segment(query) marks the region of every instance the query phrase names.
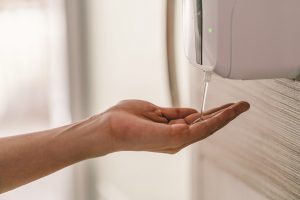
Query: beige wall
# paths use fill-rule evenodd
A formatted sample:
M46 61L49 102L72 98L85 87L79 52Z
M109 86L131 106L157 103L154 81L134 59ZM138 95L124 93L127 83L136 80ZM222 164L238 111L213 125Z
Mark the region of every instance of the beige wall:
M275 80L241 81L228 80L215 76L209 86L208 107L211 107L229 102L233 102L244 100L251 102L251 107L250 111L242 116L210 138L194 147L193 154L192 170L196 175L193 181L193 199L213 200L236 199L293 199L295 200L300 198L300 145L299 141L300 137L300 82L285 79ZM193 105L199 107L199 103L197 100L202 94L202 88L197 84L197 80L201 80L203 74L193 70L192 85L194 92L193 100Z

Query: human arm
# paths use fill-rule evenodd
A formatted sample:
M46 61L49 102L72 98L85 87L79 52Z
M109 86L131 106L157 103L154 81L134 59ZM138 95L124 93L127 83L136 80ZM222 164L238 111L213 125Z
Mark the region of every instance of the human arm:
M167 153L174 153L191 144L207 137L224 126L240 114L249 109L249 104L244 102L233 104L228 104L204 113L203 122L192 124L200 115L196 110L188 108L163 108L144 101L134 100L129 101L123 101L105 112L79 122L59 128L18 136L4 138L0 138L0 193L7 191L47 175L60 169L83 160L100 156L119 151L147 151Z

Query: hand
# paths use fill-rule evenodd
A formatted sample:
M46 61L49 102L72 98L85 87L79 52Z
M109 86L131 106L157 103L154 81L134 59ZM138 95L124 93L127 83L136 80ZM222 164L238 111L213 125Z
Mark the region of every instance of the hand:
M98 116L102 118L102 121L105 125L109 137L108 138L109 143L112 147L112 151L147 151L169 153L175 153L179 151L183 148L189 145L205 138L211 135L218 130L223 127L239 115L249 109L250 105L246 102L241 102L233 104L227 104L217 108L205 112L203 116L203 121L193 124L194 121L200 117L200 113L193 109L189 108L165 108L159 107L148 102L137 100L126 100L111 108L104 113Z

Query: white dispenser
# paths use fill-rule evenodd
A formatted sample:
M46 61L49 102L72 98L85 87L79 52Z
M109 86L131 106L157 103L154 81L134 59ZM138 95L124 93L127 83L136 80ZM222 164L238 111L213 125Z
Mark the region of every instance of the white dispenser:
M299 77L300 71L300 0L183 0L184 17L183 22L185 46L186 54L190 62L195 66L207 71L213 71L223 77L234 79L255 79L278 78L290 78L294 79Z

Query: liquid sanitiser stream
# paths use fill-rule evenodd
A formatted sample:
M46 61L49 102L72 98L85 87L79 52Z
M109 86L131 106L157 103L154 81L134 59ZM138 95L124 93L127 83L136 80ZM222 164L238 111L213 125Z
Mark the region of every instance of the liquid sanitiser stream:
M208 86L211 79L212 73L211 71L204 71L204 87L202 99L201 111L200 112L200 117L191 124L197 123L202 121L204 119L202 119L205 108L207 96L208 90Z

